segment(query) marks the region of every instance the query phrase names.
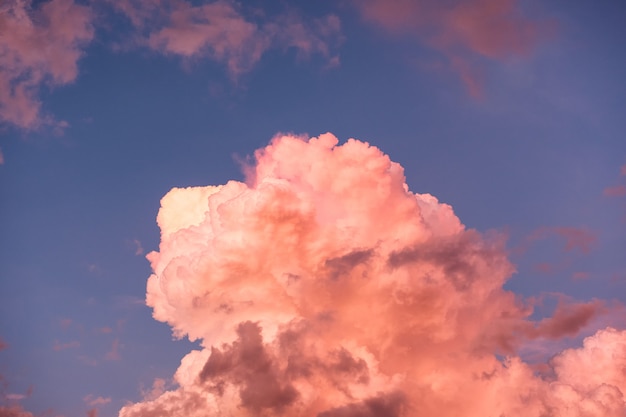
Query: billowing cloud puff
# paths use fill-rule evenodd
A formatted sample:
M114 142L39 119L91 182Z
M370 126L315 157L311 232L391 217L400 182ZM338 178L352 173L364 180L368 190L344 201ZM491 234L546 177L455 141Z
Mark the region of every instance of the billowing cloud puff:
M138 33L139 43L164 54L180 56L186 59L197 58L209 58L226 65L231 76L236 77L252 68L269 48L295 48L300 55L320 54L332 64L337 64L338 58L335 50L341 40L340 21L335 15L329 15L323 18L303 20L295 12L271 17L254 10L250 12L251 16L246 16L239 5L233 1L221 0L197 4L188 1L158 0L141 1L129 0L110 0L111 4L119 11L129 18Z
M161 230L160 250L148 255L154 273L147 282L147 301L156 319L170 324L177 336L200 340L202 348L185 355L174 377L178 387L122 408L120 417L175 416L285 416L354 417L358 416L495 417L624 417L626 374L626 332L606 329L586 339L582 348L563 351L550 364L551 371L540 375L516 354L517 347L527 338L558 338L578 332L603 306L596 302L560 305L554 317L534 323L527 319L532 310L502 286L513 271L501 238L466 229L448 206L430 195L409 192L402 167L371 145L352 139L340 146L332 134L311 138L277 136L269 146L256 152L256 165L250 169L246 183L231 181L224 185L173 189L162 199L157 221Z
M82 54L82 46L93 38L92 18L90 9L71 0L52 0L41 4L33 10L30 0L10 0L0 3L0 122L6 122L24 129L34 129L45 123L53 123L49 117L42 116L40 108L41 104L37 96L39 88L44 84L53 86L66 84L75 80L78 72L77 63ZM65 122L53 122L58 126L63 127Z

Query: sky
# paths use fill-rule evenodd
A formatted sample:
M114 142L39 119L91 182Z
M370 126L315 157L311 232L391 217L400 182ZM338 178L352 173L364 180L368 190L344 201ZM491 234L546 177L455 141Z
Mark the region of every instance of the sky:
M626 409L626 99L625 5L621 1L417 0L261 1L198 0L0 0L0 416L131 417L176 416L316 416L323 417L486 416L623 417Z

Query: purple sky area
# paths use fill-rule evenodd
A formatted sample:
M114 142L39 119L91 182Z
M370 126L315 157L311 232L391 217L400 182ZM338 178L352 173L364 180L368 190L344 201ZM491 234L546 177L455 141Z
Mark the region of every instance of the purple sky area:
M465 226L484 232L495 231L506 235L509 256L517 270L504 287L534 302L533 319L551 316L557 304L594 302L598 307L562 338L533 340L518 354L547 357L608 325L625 330L626 276L626 25L626 4L620 2L481 0L453 1L445 7L436 1L264 1L0 0L0 371L4 406L50 416L115 416L123 405L144 399L158 377L168 384L191 342L173 339L170 326L154 320L144 301L151 268L144 256L160 246L156 218L160 199L173 187L216 185L244 178L241 165L280 132L316 136L330 131L343 143L351 137L371 143L405 168L406 183L413 192L431 194L452 207Z

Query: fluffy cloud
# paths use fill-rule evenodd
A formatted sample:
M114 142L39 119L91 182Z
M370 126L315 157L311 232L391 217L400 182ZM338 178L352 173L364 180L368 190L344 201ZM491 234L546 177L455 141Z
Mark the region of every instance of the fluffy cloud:
M110 2L117 10L127 16L137 31L140 43L156 51L189 59L206 57L224 64L232 76L236 77L252 68L269 48L295 48L301 56L320 54L332 64L339 62L335 50L341 40L339 19L332 14L323 18L304 20L294 13L289 13L273 17L268 17L258 11L251 11L250 16L246 16L236 2L221 0L200 4L179 0L160 0L142 1L125 0Z
M5 122L23 129L34 129L44 124L54 124L58 127L66 126L65 122L54 122L51 118L42 115L38 92L42 85L54 86L66 84L75 80L78 72L77 63L82 54L82 46L93 38L92 17L88 7L74 3L73 0L51 0L33 8L30 0L9 0L0 4L0 122Z
M120 417L229 415L234 416L316 416L325 417L426 416L623 417L626 376L626 332L607 328L586 339L582 348L566 350L555 357L542 375L515 353L524 340L574 335L604 308L600 302L559 305L553 317L535 323L527 319L533 310L502 286L514 270L507 258L502 238L466 229L448 206L430 195L409 192L401 166L369 144L351 139L341 146L331 133L310 139L290 136L277 136L269 146L256 152L256 165L249 169L246 183L231 181L224 185L173 189L162 199L157 221L161 230L160 250L148 255L154 273L147 282L147 301L156 319L170 324L177 336L200 340L202 348L185 355L174 378L178 386L122 408Z
M486 58L492 60L500 60L515 56L528 56L538 42L549 36L553 31L550 23L531 19L522 13L519 0L456 0L445 2L426 0L360 0L352 2L360 11L364 19L391 33L414 35L425 44L439 51L447 58L449 67L457 72L472 95L477 97L482 94L480 70L476 63L476 58Z

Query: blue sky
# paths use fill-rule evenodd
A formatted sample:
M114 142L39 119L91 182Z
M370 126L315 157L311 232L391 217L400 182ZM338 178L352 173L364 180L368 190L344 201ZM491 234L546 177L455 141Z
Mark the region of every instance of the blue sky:
M10 0L0 8L0 82L0 152L0 336L6 347L0 351L0 372L7 383L4 399L37 415L52 409L52 415L77 416L94 409L100 416L114 416L126 402L139 402L156 377L169 380L190 347L188 340L173 341L170 326L154 320L143 302L151 269L144 255L159 248L159 231L155 221L161 198L173 187L215 185L243 179L241 164L279 132L316 136L330 131L342 142L354 137L377 147L405 168L406 182L414 193L429 193L451 206L467 228L505 233L511 259L518 269L505 286L521 296L538 298L537 318L549 316L557 300L579 301L604 300L607 311L585 324L575 336L550 342L564 348L606 325L625 329L626 275L626 83L624 5L617 1L595 3L555 1L550 3L507 1L503 14L487 19L490 1L452 1L449 10L430 2L287 2L192 2L195 7L220 4L259 30L241 45L234 39L219 56L220 39L209 37L188 56L146 39L174 22L170 11L191 6L191 2L122 2L57 0L36 2ZM450 28L446 12L470 7L477 40ZM250 54L269 23L277 25L257 59ZM30 64L26 57L39 54L48 46L57 53ZM64 9L69 20L53 20L42 10ZM26 104L16 99L20 85L30 94ZM235 24L217 19L213 24L219 32ZM50 35L58 25L72 40ZM199 30L191 19L178 24L192 31ZM73 61L58 70L55 59ZM432 33L453 39L441 44ZM308 28L296 36L288 27ZM505 39L490 50L493 37ZM141 20L146 12L164 15ZM409 3L403 15L393 9ZM40 103L34 117L24 116Z

